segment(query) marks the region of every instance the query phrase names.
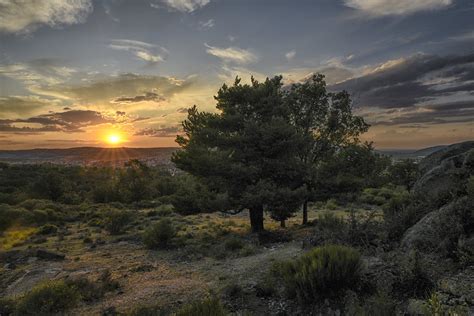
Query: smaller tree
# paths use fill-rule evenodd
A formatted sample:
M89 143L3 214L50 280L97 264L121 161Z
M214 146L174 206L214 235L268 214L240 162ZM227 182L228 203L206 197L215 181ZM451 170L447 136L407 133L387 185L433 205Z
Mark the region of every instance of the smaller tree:
M412 188L419 176L418 164L413 160L409 159L405 159L393 163L389 168L388 171L390 182L397 185L403 185L409 190Z

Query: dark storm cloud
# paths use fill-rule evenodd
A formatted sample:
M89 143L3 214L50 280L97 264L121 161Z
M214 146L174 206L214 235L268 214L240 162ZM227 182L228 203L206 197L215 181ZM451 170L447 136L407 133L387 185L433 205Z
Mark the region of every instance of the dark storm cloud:
M468 81L474 79L474 53L462 56L451 56L417 55L382 65L368 74L331 86L332 90L347 90L353 97L356 106L366 106L384 108L398 108L411 107L422 101L433 100L438 97L458 93L472 93L473 83Z
M417 124L437 124L460 123L467 123L471 122L474 123L474 100L470 101L454 102L449 103L435 104L419 106L415 112L406 111L388 120L384 120L372 123L372 125L394 125Z
M164 101L167 99L166 98L159 94L152 92L147 92L144 94L131 97L124 97L124 96L117 98L112 102L117 103L134 103L146 101L150 101L157 102Z
M171 126L173 127L153 128L146 128L139 131L135 133L135 136L142 136L161 137L173 137L180 133L181 129L180 127L176 126Z
M107 116L99 112L90 110L72 110L70 111L44 114L24 119L14 119L0 120L0 132L26 133L49 132L59 131L71 133L78 132L83 132L83 128L108 123L115 123L116 119Z

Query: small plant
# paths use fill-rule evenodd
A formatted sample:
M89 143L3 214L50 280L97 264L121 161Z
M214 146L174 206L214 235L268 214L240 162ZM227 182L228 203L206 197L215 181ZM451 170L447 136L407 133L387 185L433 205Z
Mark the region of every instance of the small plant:
M54 225L49 224L45 224L38 229L37 233L41 235L47 235L54 234L58 231L58 227Z
M337 245L329 245L321 247L315 248L295 261L283 263L280 263L278 267L274 268L282 279L289 296L295 296L303 302L309 302L322 297L332 296L339 293L342 290L350 288L358 283L360 276L361 265L360 254L354 249L349 247Z
M68 285L64 281L60 280L61 281L49 281L38 285L21 298L17 306L16 314L21 315L49 315L62 313L75 306L79 302L81 295L77 289Z
M161 220L145 231L143 237L143 241L146 246L151 249L162 248L166 248L169 244L172 239L176 236L176 231L170 219L166 218Z
M167 310L163 310L158 306L138 306L134 308L128 313L126 314L129 316L169 316L170 314Z
M244 244L240 239L236 238L231 238L226 240L224 246L226 250L231 251L236 251L242 249L244 246Z
M185 306L176 313L176 316L225 316L229 314L226 311L219 300L218 298L212 297L201 301L197 301L186 306Z
M122 233L125 229L127 225L131 222L132 218L131 214L129 211L119 210L112 210L114 211L109 211L106 217L106 223L105 227L110 233L114 235Z
M330 199L326 201L325 208L328 210L336 210L338 207L337 201L334 199Z

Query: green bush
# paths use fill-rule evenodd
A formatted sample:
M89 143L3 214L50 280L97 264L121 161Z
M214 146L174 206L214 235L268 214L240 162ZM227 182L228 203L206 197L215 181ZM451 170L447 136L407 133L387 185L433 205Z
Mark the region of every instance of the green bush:
M329 297L339 293L342 290L350 288L354 286L359 282L361 266L360 254L354 249L349 247L337 245L328 245L315 248L295 261L287 262L280 265L277 272L282 279L289 296L296 297L303 302L309 302L322 297Z
M334 199L330 199L326 201L325 208L328 210L336 210L338 207L337 201Z
M145 231L143 237L143 241L146 246L151 249L162 248L166 248L169 244L172 239L176 236L176 230L172 223L170 219L165 218L161 220Z
M68 285L64 281L49 281L36 286L24 296L20 300L17 305L16 314L21 315L49 315L62 313L75 306L79 301L81 297L77 289Z
M82 300L86 302L93 302L99 300L104 297L105 293L118 289L120 286L118 282L111 279L111 275L109 270L104 270L97 280L93 281L83 277L74 279L69 279L65 281L68 286L77 290L80 295Z
M176 314L176 316L224 316L228 314L220 302L217 298L213 297L214 298L208 298L204 300L195 302L181 308Z
M126 315L131 316L167 316L171 314L168 311L164 310L157 306L138 306L134 308Z
M242 249L244 247L244 243L239 239L234 237L226 240L224 246L226 250L230 251L234 251Z
M132 216L131 212L123 210L112 210L107 213L105 223L105 229L111 233L112 234L118 234L123 233L126 227L132 220Z
M56 233L58 231L58 227L54 225L50 224L45 224L39 228L37 233L41 235L48 235Z

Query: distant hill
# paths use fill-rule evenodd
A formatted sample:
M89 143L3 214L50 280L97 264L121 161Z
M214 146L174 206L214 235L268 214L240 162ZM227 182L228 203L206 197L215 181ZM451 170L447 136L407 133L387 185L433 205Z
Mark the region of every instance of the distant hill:
M419 160L436 152L440 150L444 149L448 147L448 145L438 145L440 146L426 147L428 148L418 149L411 149L413 150L408 149L404 150L405 149L395 150L377 150L377 152L390 156L395 159L414 159Z
M129 148L125 147L117 148L85 147L74 147L76 148L58 149L41 149L19 150L0 150L0 161L12 163L52 163L78 165L120 165L131 159L138 159L150 165L167 165L171 164L171 154L178 148Z

